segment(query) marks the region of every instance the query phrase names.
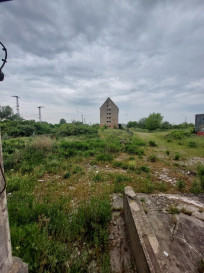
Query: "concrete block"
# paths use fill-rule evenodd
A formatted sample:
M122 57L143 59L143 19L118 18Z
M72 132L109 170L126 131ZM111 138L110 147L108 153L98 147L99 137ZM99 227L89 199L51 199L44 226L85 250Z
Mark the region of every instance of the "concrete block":
M9 273L28 273L28 265L21 260L21 259L16 257L12 257L12 264L8 272Z
M124 208L125 224L126 224L132 250L138 272L139 273L167 273L167 266L165 262L163 254L156 237L153 232L145 214L142 208L139 200L131 187L126 187L124 193L124 198L123 200L124 204ZM131 199L134 198L134 200Z

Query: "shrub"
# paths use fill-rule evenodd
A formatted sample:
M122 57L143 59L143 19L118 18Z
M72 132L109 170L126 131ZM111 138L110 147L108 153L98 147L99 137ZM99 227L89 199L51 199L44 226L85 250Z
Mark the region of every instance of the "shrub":
M105 154L101 154L96 157L96 160L102 162L111 162L113 160L113 156L111 154L107 154L103 153Z
M117 169L117 167L121 168L123 166L123 162L119 161L114 161L113 163L113 167L116 167Z
M186 137L190 137L192 133L192 131L190 130L176 130L174 131L173 131L165 136L167 139L176 139L180 140Z
M167 190L167 185L163 182L159 182L156 184L156 188L161 192L166 192Z
M156 155L152 155L148 157L148 161L152 162L156 162L157 160L157 159Z
M120 182L131 181L131 178L125 175L121 174L117 175L116 174L115 180L116 182Z
M200 164L199 166L198 164L197 170L197 174L200 181L201 188L204 190L204 165Z
M201 188L199 182L196 180L194 180L191 188L191 192L193 192L195 194L199 194L201 192Z
M75 174L84 174L84 169L82 167L78 166L77 166L73 169L72 173Z
M41 137L36 137L33 141L31 145L34 149L38 149L46 151L50 151L52 149L55 142L54 140L49 137L43 136Z
M130 156L129 159L131 161L135 160L136 159L132 156Z
M180 212L178 208L172 205L170 206L165 210L169 211L167 212L174 215L175 214L179 214Z
M178 153L174 156L174 160L178 161L180 159L180 155Z
M98 173L94 175L93 180L93 181L98 182L103 181L103 175L100 173Z
M64 179L66 179L70 178L71 174L71 172L70 171L66 171L63 176Z
M166 154L169 155L170 155L170 151L168 150L166 150Z
M140 170L144 172L149 173L150 171L149 167L147 166L140 166L139 169Z
M188 146L192 148L196 148L197 146L196 142L192 141L189 141Z
M185 188L186 184L183 180L178 180L177 183L178 190L182 192Z
M158 145L154 142L156 141L150 140L149 142L149 146L154 147L156 147Z

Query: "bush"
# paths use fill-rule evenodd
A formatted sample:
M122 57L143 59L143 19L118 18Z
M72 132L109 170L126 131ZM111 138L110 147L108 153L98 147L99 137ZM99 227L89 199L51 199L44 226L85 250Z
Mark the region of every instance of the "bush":
M194 141L190 141L188 144L188 146L192 148L196 148L197 146L197 145Z
M177 182L177 186L179 191L183 192L184 188L185 190L186 183L182 180L178 180Z
M192 133L192 131L190 130L177 130L173 131L165 136L165 138L170 139L168 140L175 139L180 140L186 138L186 137L190 137Z
M172 205L167 208L168 213L169 213L173 215L181 213L180 212L178 208Z
M115 180L116 182L120 182L131 181L131 178L125 175L119 174L120 175L116 175Z
M174 160L178 161L180 159L180 155L178 153L174 156Z
M66 171L63 176L64 179L66 179L70 178L71 174L71 172L70 171Z
M113 156L110 154L101 154L97 156L96 159L97 161L102 162L111 162L113 160Z
M167 190L167 185L163 182L159 182L156 184L156 188L161 192L166 192Z
M154 147L156 147L158 145L154 142L156 141L150 140L149 142L149 146Z
M201 188L204 190L204 165L200 164L199 166L198 164L197 170L197 174L200 181Z
M170 151L168 150L166 150L166 154L169 155L170 155Z
M152 155L148 157L148 160L151 162L156 162L157 160L157 159L156 155Z
M98 173L94 175L93 180L93 181L98 182L103 181L103 175L100 173Z
M201 192L201 188L199 182L196 180L194 180L191 188L191 192L193 192L195 194L199 194Z
M147 166L140 166L139 169L140 170L144 172L149 173L150 171L149 167Z

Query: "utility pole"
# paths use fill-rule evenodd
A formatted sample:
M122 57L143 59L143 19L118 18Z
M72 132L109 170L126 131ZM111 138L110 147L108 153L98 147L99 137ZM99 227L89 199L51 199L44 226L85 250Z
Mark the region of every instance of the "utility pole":
M83 117L83 113L79 111L76 111L81 114L82 124L84 123Z
M11 97L15 97L16 99L16 106L17 114L18 118L20 118L20 114L19 105L19 99L20 97L15 95Z
M36 107L39 109L39 122L42 122L41 109L42 108L44 108L44 106L40 106Z

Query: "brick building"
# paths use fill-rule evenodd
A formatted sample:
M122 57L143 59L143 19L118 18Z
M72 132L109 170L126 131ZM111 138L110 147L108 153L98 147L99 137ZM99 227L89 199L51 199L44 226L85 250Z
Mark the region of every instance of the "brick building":
M100 126L102 126L107 125L107 126L112 128L116 127L117 128L119 127L118 122L118 117L119 109L112 100L108 97L105 102L104 102L100 108Z

